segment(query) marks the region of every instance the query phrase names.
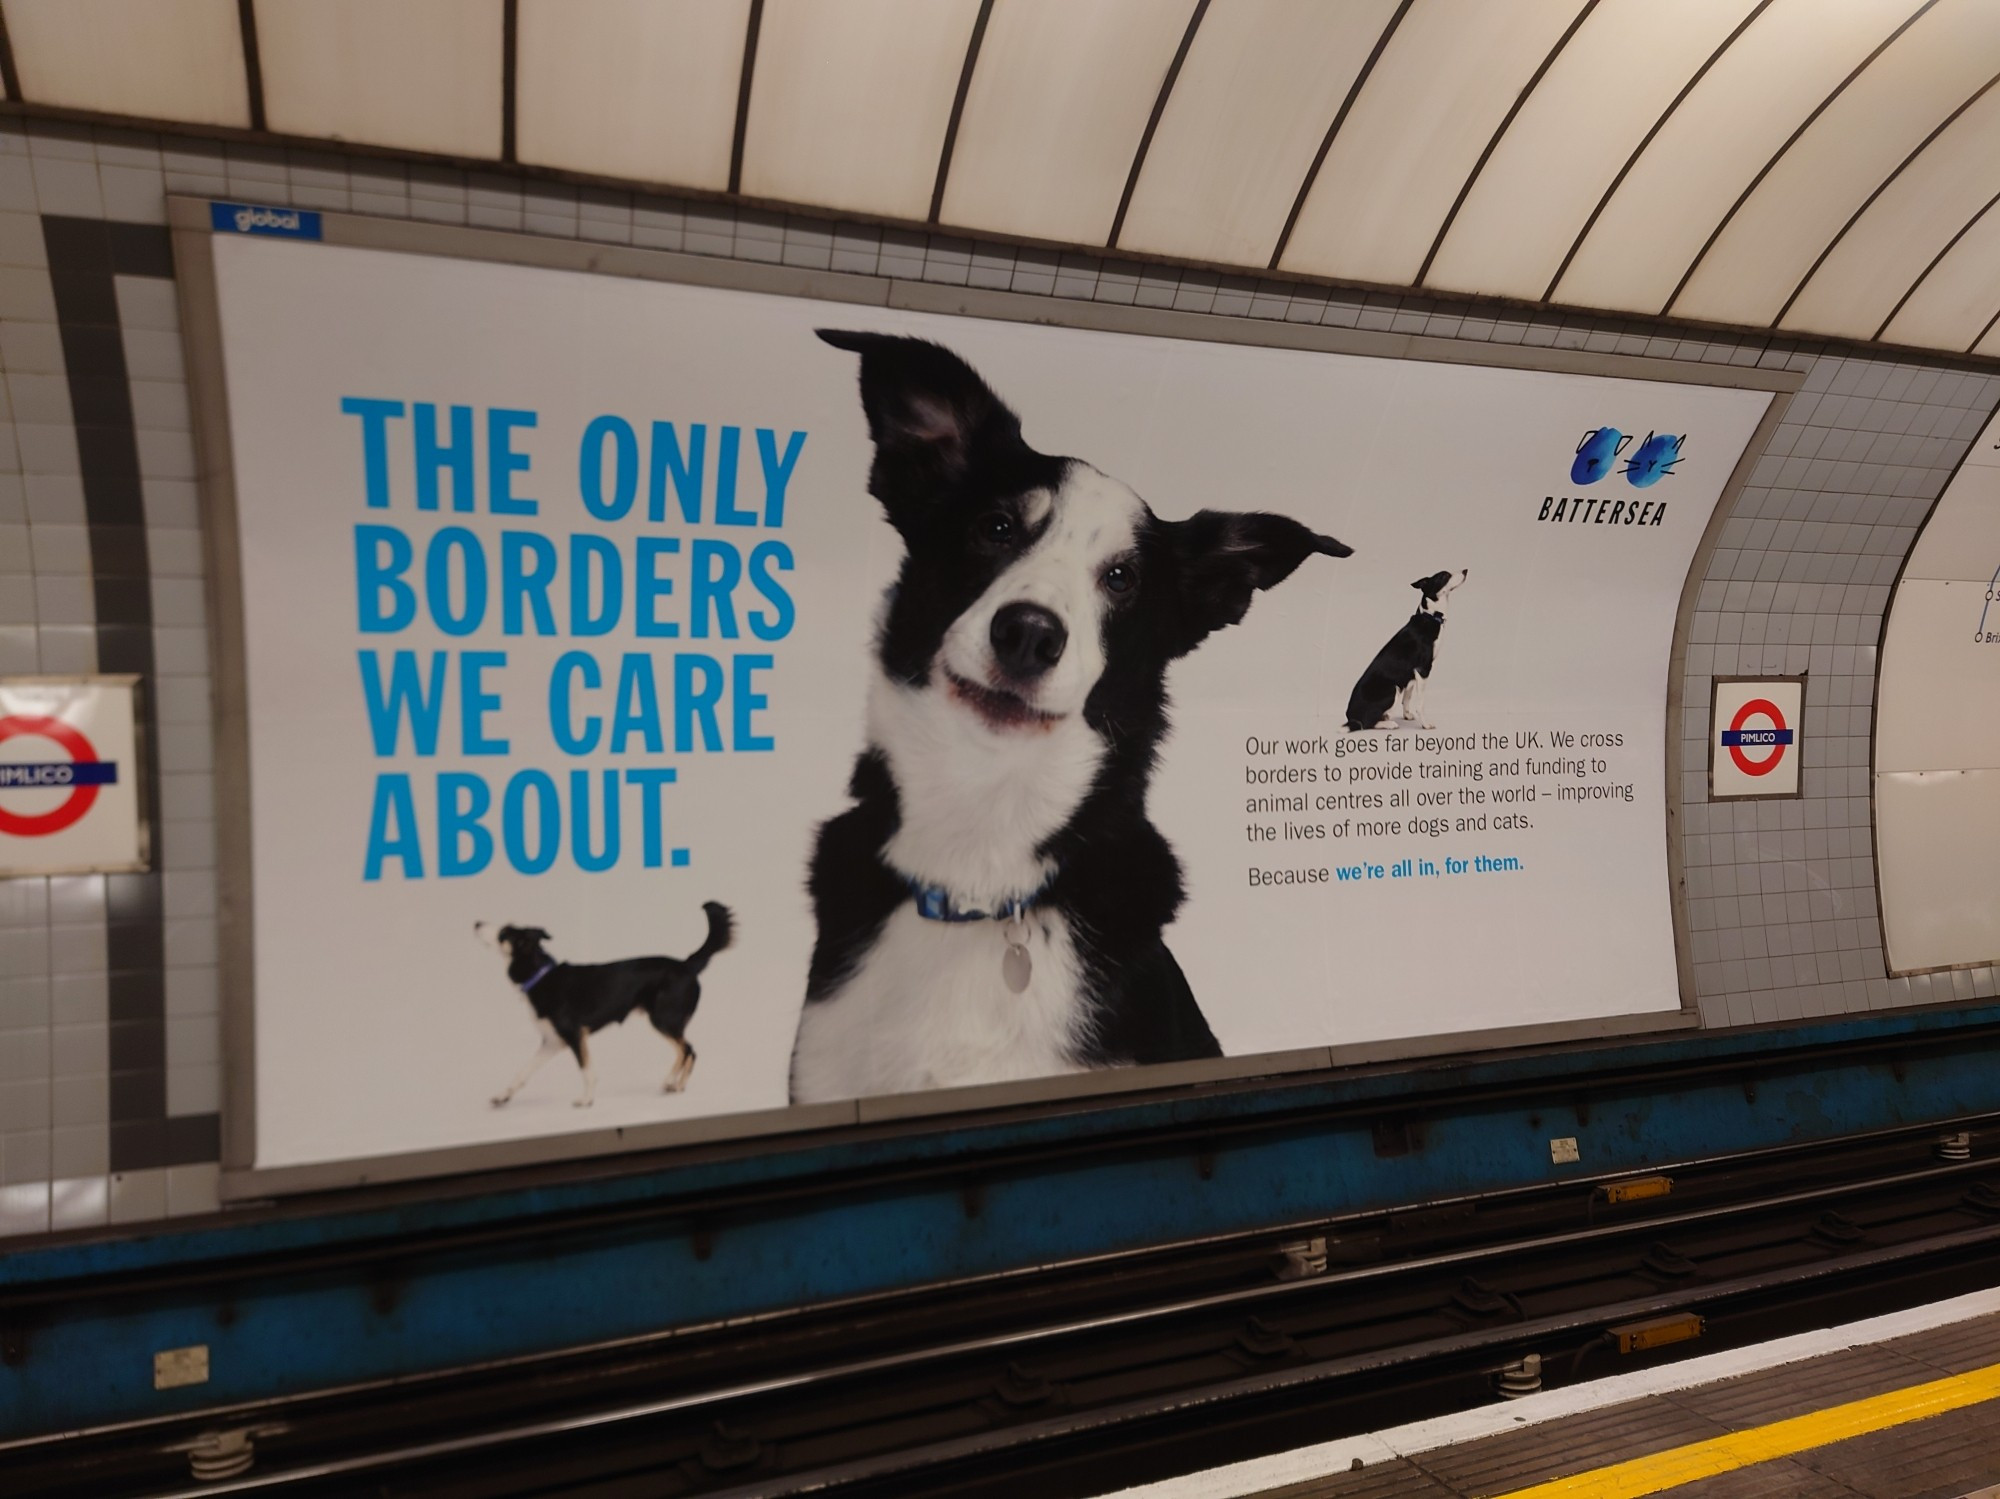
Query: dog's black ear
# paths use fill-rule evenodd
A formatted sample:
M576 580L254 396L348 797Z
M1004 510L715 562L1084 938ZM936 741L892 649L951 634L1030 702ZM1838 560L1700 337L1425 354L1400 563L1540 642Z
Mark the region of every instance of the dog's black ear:
M816 335L831 346L860 354L860 396L876 451L870 490L889 507L947 492L974 465L983 449L1020 438L1019 421L966 362L946 348L922 339L834 329L819 329Z
M1270 513L1202 511L1175 526L1174 535L1181 605L1174 635L1175 654L1184 654L1215 630L1240 622L1245 617L1255 592L1268 589L1285 580L1312 554L1347 557L1354 549L1287 517Z
M526 940L536 942L544 942L550 939L551 935L547 930L537 927L521 929L519 936Z

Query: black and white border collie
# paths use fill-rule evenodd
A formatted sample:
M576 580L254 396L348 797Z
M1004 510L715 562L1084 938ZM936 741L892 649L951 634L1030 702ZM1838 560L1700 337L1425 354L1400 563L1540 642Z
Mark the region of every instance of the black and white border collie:
M879 619L863 749L851 775L852 807L820 828L808 878L818 932L791 1062L791 1099L803 1103L1037 1077L1094 1068L1220 1056L1220 1048L1162 935L1184 898L1179 862L1146 815L1147 783L1168 724L1165 670L1317 553L1341 558L1352 549L1279 514L1207 512L1165 522L1127 486L1079 460L1045 455L1024 442L1018 417L950 350L919 339L823 329L824 342L860 355L860 395L875 450L869 485L906 549Z
M731 945L734 919L726 906L710 900L703 905L709 932L699 948L685 959L651 956L599 964L572 964L551 958L544 945L552 935L542 928L503 925L488 938L486 922L474 922L474 936L491 943L506 957L508 978L532 1007L541 1033L539 1048L505 1089L491 1100L495 1108L507 1105L545 1061L567 1048L577 1059L584 1088L574 1105L587 1108L594 1101L595 1081L589 1042L591 1034L624 1021L643 1008L655 1029L675 1046L676 1058L662 1088L670 1093L684 1090L695 1066L696 1052L684 1034L700 1000L699 977L712 957Z
M1391 728L1397 715L1426 729L1434 727L1423 715L1424 694L1434 669L1449 596L1465 581L1470 569L1463 569L1455 577L1448 569L1418 580L1412 586L1421 593L1418 609L1373 659L1353 688L1347 709L1346 728L1350 731Z

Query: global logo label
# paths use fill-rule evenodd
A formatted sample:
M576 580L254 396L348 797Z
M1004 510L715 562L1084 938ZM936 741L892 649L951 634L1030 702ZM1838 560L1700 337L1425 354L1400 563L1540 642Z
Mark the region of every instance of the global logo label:
M216 201L211 202L211 226L215 231L314 240L322 238L321 215L315 211Z

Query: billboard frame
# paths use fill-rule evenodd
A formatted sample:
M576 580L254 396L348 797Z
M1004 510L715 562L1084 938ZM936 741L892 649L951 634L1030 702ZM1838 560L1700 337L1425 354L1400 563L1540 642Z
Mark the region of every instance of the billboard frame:
M254 915L249 794L249 734L241 562L210 199L174 195L167 201L193 407L213 635L222 1029L221 1196L231 1201L710 1143L786 1136L839 1126L886 1125L916 1130L944 1127L954 1115L1024 1106L1106 1103L1137 1093L1498 1049L1661 1033L1698 1026L1681 848L1684 680L1689 624L1719 533L1804 375L1790 370L1347 328L1108 303L719 258L514 232L323 211L320 242L338 246L615 276L913 311L1215 343L1762 391L1772 398L1719 496L1682 584L1667 671L1662 822L1681 1008L1646 1014L1543 1023L1125 1069L485 1143L291 1167L255 1167Z

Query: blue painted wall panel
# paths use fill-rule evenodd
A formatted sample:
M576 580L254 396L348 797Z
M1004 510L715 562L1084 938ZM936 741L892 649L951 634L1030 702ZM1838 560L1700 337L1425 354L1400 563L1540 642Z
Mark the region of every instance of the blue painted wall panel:
M765 1149L673 1169L379 1208L327 1212L24 1250L0 1261L0 1324L11 1358L0 1362L0 1434L20 1435L220 1405L575 1347L738 1316L1206 1236L1264 1231L1327 1217L2000 1111L2000 1008L1985 1008L1393 1068L1335 1077L1073 1108L1043 1117ZM211 1348L210 1383L167 1393L151 1389L152 1353L197 1342ZM391 1252L383 1262L302 1269L300 1254L333 1259L374 1245ZM1576 1135L1582 1161L1552 1166L1548 1139ZM465 1234L513 1231L512 1238L453 1244ZM1752 1074L1716 1074L1718 1060L1749 1064Z

